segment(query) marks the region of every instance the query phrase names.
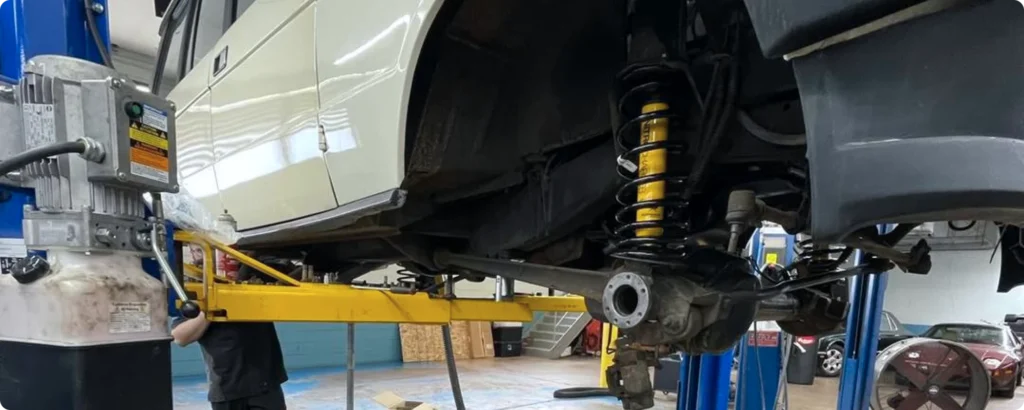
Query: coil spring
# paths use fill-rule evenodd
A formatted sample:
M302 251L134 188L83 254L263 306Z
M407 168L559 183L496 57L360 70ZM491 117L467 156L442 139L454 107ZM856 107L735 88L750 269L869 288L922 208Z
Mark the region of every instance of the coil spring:
M620 154L617 159L619 176L627 180L616 193L616 201L622 206L614 216L617 225L611 233L610 245L606 250L609 255L617 258L664 265L677 265L681 261L689 226L687 215L688 201L682 200L681 191L687 177L671 175L666 167L672 157L687 152L687 143L666 140L643 143L642 138L643 128L658 120L667 120L666 128L681 118L671 107L644 112L633 108L639 105L659 102L659 95L675 95L672 83L658 80L679 74L667 67L656 65L636 68L628 68L618 75L622 84L638 84L627 89L617 101L616 109L622 118L630 118L615 129L614 138ZM652 152L665 149L665 169L659 173L648 175L640 175L643 154ZM643 185L664 182L664 190L660 198L638 200L638 193ZM638 220L638 212L660 210L660 217Z
M397 277L396 282L399 286L404 287L411 289L417 289L419 285L419 278L423 276L404 267L403 267L396 272Z

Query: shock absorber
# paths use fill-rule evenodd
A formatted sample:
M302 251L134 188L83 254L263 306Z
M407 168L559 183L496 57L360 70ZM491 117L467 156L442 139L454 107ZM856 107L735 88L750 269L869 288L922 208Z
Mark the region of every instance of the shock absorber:
M674 101L678 99L679 89L671 79L681 77L677 71L665 64L651 64L646 66L630 67L621 76L620 84L628 87L618 102L619 114L626 119L616 131L615 137L619 152L619 175L628 181L617 191L616 198L621 207L614 217L617 224L608 252L611 256L649 263L674 265L682 255L681 251L687 234L686 203L681 197L685 177L673 175L670 169L671 161L686 151L687 144L671 137L673 125L682 122Z
M655 148L639 154L639 167L637 175L641 178L661 175L667 172L666 166L668 153L666 148ZM668 118L655 118L641 122L640 145L646 145L666 142L668 138ZM637 203L643 203L648 202L652 205L657 205L657 202L665 199L665 181L660 179L640 184L637 188ZM640 208L636 210L636 221L659 223L664 219L664 206L659 206ZM664 229L658 225L654 227L637 228L634 234L638 237L661 237L664 233ZM660 102L651 102L643 105L641 114L648 114L668 111L668 104Z
M628 12L630 24L627 52L627 66L616 78L619 92L616 99L614 137L618 153L619 175L627 181L617 192L616 200L622 206L615 215L616 225L607 252L610 256L647 263L675 265L681 257L689 226L687 202L682 198L686 177L672 174L674 169L682 169L676 164L689 147L678 134L683 118L684 101L693 101L692 88L686 81L690 76L685 47L686 18L665 18L665 16L686 16L685 2L637 0L630 0Z

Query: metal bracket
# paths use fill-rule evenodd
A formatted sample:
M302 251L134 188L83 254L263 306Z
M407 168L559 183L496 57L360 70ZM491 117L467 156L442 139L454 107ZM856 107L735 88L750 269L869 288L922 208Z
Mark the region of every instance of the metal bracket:
M83 207L82 212L50 212L35 210L25 207L23 224L26 246L35 249L45 249L56 248L87 252L125 251L149 254L149 227L143 220L94 213L90 207Z

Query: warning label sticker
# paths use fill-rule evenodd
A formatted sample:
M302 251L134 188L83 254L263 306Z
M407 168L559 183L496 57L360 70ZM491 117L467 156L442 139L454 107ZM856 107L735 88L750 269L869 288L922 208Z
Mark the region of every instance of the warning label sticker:
M164 112L148 105L143 105L143 113L142 122L145 124L164 132L168 132L168 118L167 113Z
M779 346L779 339L780 333L777 331L758 331L756 332L748 332L748 346L767 347L774 347Z
M0 238L0 273L5 274L9 274L13 265L22 259L27 256L27 249L23 239L19 238Z
M150 110L160 112L145 105L143 117L130 120L129 128L131 173L135 175L151 179L165 183L169 183L169 143L166 129L167 125L166 114L162 118L162 123L160 116L155 114L150 114Z
M151 323L150 306L148 302L114 302L111 304L109 332L114 334L147 332L151 330Z

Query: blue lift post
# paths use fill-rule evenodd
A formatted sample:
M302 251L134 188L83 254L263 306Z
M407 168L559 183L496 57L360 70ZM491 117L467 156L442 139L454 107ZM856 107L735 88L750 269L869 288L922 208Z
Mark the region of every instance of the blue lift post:
M736 410L769 410L774 408L779 394L779 385L782 367L784 347L782 343L784 339L783 334L779 329L758 328L756 332L751 331L740 346L740 366L736 402ZM769 233L759 230L752 239L752 254L759 267L769 262L786 265L792 262L795 257L793 236L779 233ZM766 243L765 238L782 238L784 243L781 256L775 252L770 252Z
M679 392L677 403L677 410L725 410L729 408L730 384L734 350L718 355L702 355L698 356L684 355L680 365ZM776 400L782 359L781 332L773 345L763 338L754 347L747 338L741 341L739 352L741 360L739 382L737 387L736 408L740 410L757 410L772 408ZM764 247L762 232L758 229L752 237L750 253L752 258L760 264L765 262L766 253ZM786 234L786 249L783 263L789 263L793 257L793 237Z
M732 366L735 350L718 355L683 355L680 365L679 381L677 401L677 410L724 410L728 409ZM762 243L759 229L751 238L751 254L755 261L760 261L762 257Z
M701 355L683 355L680 365L680 373L677 406L677 410L726 410L729 404L730 380L734 352L730 351L716 355L709 354Z
M23 63L36 56L46 54L68 56L103 64L102 55L86 24L86 6L84 0L10 0L3 2L0 10L0 75L16 80L21 77ZM109 55L110 43L107 7L107 0L92 0L93 8L102 12L93 12L99 37Z
M843 365L837 406L837 410L868 410L874 378L874 370L885 290L887 286L887 272L879 272L864 276L850 278L851 307L846 326L847 331ZM858 250L853 258L856 265L861 263L862 253ZM880 227L884 233L885 228Z

